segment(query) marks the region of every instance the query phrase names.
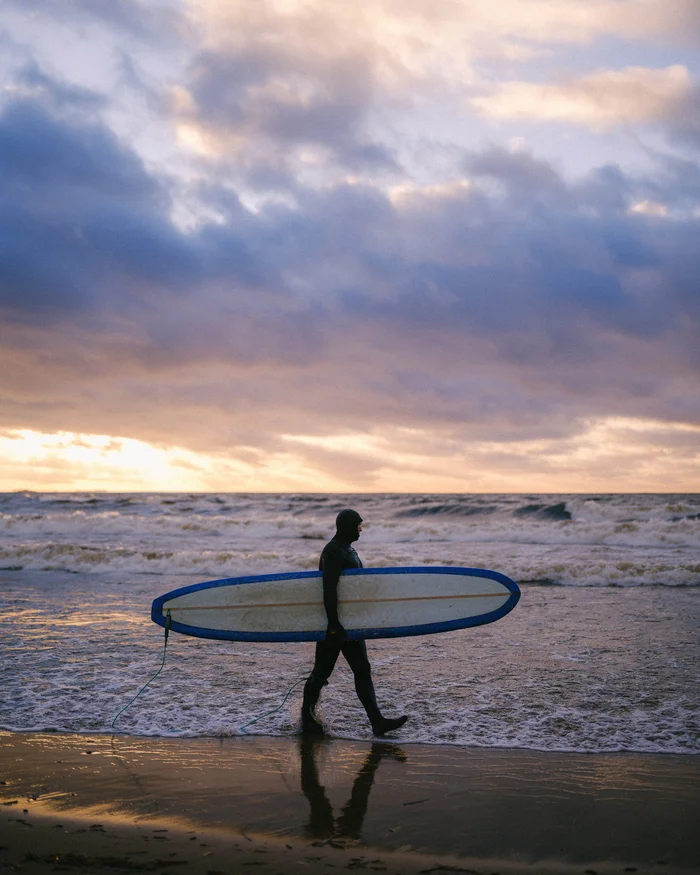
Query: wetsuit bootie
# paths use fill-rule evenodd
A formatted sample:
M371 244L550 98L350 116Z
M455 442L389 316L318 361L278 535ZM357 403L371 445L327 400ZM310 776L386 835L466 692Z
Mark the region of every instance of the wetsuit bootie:
M401 727L408 721L408 715L404 715L397 718L387 718L380 716L378 720L372 722L373 732L375 736L382 736L389 732L397 729Z
M399 728L404 725L408 718L406 715L396 718L385 718L381 713L376 700L376 696L371 676L355 676L355 683L356 692L369 718L375 736L382 736L386 733Z
M301 726L302 733L306 735L325 736L326 734L324 727L315 717L311 712L306 712L302 711Z
M303 734L322 736L326 734L324 727L316 718L314 709L319 699L322 688L328 683L320 679L312 674L308 679L304 687L301 714L301 730Z

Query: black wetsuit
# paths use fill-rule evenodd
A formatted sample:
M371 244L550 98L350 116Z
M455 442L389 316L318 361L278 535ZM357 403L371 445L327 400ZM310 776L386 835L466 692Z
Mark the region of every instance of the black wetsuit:
M321 693L335 667L338 657L342 653L353 673L356 693L366 712L376 736L403 726L407 718L403 717L391 719L383 717L377 704L365 640L347 640L338 616L338 583L344 569L362 568L362 563L352 545L360 536L362 517L355 511L348 509L339 513L336 522L336 534L323 549L319 565L323 578L323 599L328 621L328 626L325 639L316 643L314 667L304 687L302 709L302 731L323 735L324 729L314 716L314 709ZM352 577L344 586L352 587Z
M371 687L371 669L367 654L366 644L364 640L341 640L335 641L321 641L316 644L315 660L312 676L323 682L320 687L326 684L335 666L338 657L341 652L354 673L357 694L364 706L363 695L369 694L368 682ZM363 567L360 558L350 543L337 534L324 548L320 556L319 568L323 573L324 591L328 585L335 587L343 570ZM328 620L337 622L337 617L328 616ZM358 678L361 682L362 694L358 688ZM372 698L375 693L372 687Z

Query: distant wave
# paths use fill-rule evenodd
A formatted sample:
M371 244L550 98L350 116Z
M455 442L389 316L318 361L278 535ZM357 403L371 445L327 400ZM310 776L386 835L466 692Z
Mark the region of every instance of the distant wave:
M572 520L572 513L568 510L565 502L561 502L556 504L547 506L543 504L529 504L513 511L513 516L538 516L546 519L555 521L560 520Z
M470 516L494 513L500 509L496 506L492 505L480 506L470 506L462 504L437 504L410 508L396 512L394 516L398 518L413 518L443 516Z
M202 578L311 569L317 566L319 544L331 536L336 512L346 506L358 507L366 521L359 548L361 557L367 566L454 565L498 569L516 580L540 585L585 586L686 586L700 584L700 495L615 495L603 496L536 494L470 495L448 494L399 495L241 494L22 494L0 494L0 571L57 571L162 575L184 573Z
M441 503L424 503L396 511L394 517L399 518L448 517L463 517L480 516L503 512L508 508L502 504L475 504L471 498L461 502ZM511 511L512 515L518 517L528 517L551 521L566 521L572 519L572 514L567 507L566 502L560 502L550 505L543 503L531 503Z

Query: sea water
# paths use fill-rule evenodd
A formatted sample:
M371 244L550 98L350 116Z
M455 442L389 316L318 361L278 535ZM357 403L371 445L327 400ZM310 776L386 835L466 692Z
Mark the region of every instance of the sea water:
M162 671L115 723L114 718L158 669L164 656L164 630L150 621L151 599L176 587L211 579L317 568L319 552L333 532L336 512L351 505L366 519L357 549L366 566L452 565L495 569L518 581L523 595L515 611L495 624L439 635L371 641L369 647L379 702L387 716L407 713L411 719L395 736L397 741L469 746L593 752L624 751L700 753L700 495L465 495L55 494L16 493L0 496L0 728L16 731L119 732L135 736L230 736L242 732L289 736L297 731L301 686L296 687L280 710L249 723L279 706L292 686L310 672L314 644L242 644L170 635ZM341 659L318 709L332 736L363 740L372 736L354 692L351 674Z

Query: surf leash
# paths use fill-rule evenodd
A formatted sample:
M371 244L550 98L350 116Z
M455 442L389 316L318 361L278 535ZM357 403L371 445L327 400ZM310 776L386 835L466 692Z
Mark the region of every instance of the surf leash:
M158 670L137 693L126 706L119 711L112 721L111 728L114 729L117 720L136 700L144 691L158 676L161 672L165 664L167 645L171 622L171 614L168 610L165 626L165 631L163 653L161 665Z
M240 727L239 726L239 731L244 733L248 726L250 726L282 709L291 694L296 687L307 680L307 676L304 676L292 685L287 692L281 704L272 710L249 721Z
M119 718L136 700L145 690L159 675L164 668L166 656L168 639L171 622L171 614L168 610L165 628L163 654L161 664L157 671L136 694L117 714L112 721L111 728L114 729L116 723ZM283 700L279 706L249 721L240 727L239 731L245 733L246 728L261 720L278 712L283 708L294 689L306 681L307 677L304 676L293 684L286 693Z

